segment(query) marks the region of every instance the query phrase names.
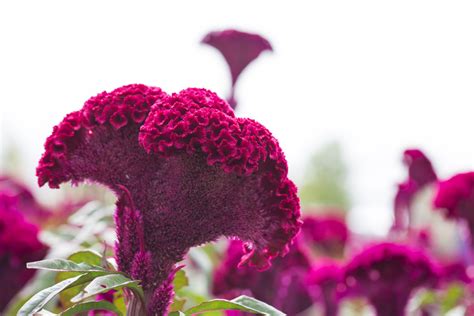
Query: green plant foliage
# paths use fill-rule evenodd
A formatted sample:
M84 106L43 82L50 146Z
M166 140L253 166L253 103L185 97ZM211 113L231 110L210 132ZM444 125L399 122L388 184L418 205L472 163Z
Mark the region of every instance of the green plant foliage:
M113 304L109 302L105 301L101 301L99 302L88 302L77 304L73 306L61 313L60 312L60 316L73 316L86 312L96 310L106 310L114 312L116 315L121 316L123 315L121 311Z
M350 205L350 199L347 187L347 167L344 160L341 147L339 143L335 142L326 145L314 154L306 171L306 176L299 191L299 195L303 205L311 205L335 207L345 210L349 209Z
M242 295L230 301L222 299L216 299L204 302L185 311L184 314L187 315L200 314L206 312L212 311L231 310L237 310L241 311L255 314L259 314L271 316L284 316L285 314L271 306L265 303L250 297Z

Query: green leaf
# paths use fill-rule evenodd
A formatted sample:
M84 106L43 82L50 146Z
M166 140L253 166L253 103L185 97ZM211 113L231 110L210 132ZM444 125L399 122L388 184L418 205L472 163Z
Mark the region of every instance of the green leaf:
M105 310L114 312L116 315L121 316L123 315L117 307L113 304L107 301L100 301L96 302L88 302L77 304L68 309L61 313L60 312L60 316L74 316L84 312L96 310Z
M226 300L222 299L215 299L204 302L185 311L185 315L190 315L197 314L210 311L231 310L238 310L255 314L261 314L259 311L249 308L243 305Z
M33 262L27 263L27 268L32 269L38 269L56 271L83 272L103 272L107 270L99 266L87 264L88 263L77 263L70 260L62 259L57 259L48 259L40 261Z
M169 316L185 316L187 315L180 311L175 311L170 313L169 312Z
M227 310L237 310L251 313L255 314L259 314L271 316L285 316L285 314L271 306L265 303L253 298L244 295L236 298L230 301L222 299L217 299L204 302L185 311L185 315L189 315L212 311Z
M184 287L189 285L189 281L184 270L181 269L177 271L174 278L173 283L174 290L177 291L183 288Z
M232 302L240 304L247 307L258 311L266 315L277 316L285 316L285 314L272 306L256 299L248 296L242 295L232 300Z
M75 303L95 295L109 291L115 289L125 287L130 288L134 293L138 293L143 299L143 293L141 288L138 284L138 282L130 279L121 274L110 274L102 276L96 278L91 282L77 295L70 300Z
M78 263L84 263L88 264L92 266L98 266L102 264L102 256L94 251L88 250L81 250L70 255L67 259L73 262ZM85 284L83 284L63 291L59 294L59 298L62 306L66 308L73 305L70 300L79 293L84 288ZM69 278L74 277L80 274L80 272L61 271L57 273L55 280L57 283ZM102 273L96 273L96 277L104 274Z
M18 316L25 316L33 314L39 311L52 299L59 293L64 290L82 283L90 281L87 276L87 274L82 274L77 276L63 281L41 291L36 294L29 300L24 304L18 312Z

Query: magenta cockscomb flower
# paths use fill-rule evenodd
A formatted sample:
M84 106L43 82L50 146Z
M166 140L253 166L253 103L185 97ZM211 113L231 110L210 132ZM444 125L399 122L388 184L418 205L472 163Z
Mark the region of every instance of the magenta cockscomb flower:
M474 232L474 172L463 173L458 174L449 179L439 182L433 203L436 208L443 209L446 217L454 219L460 219L465 221L471 233L471 241L474 246L474 238L472 237Z
M434 286L437 282L439 273L438 269L426 255L422 251L403 245L388 243L381 243L369 247L353 257L345 268L345 275L344 277L348 292L348 294L356 296L365 296L375 309L379 316L391 315L392 316L405 315L405 308L412 292L417 288Z
M34 275L35 271L26 268L27 262L40 260L44 258L48 248L38 240L38 227L26 220L18 206L23 204L18 202L17 198L0 192L0 314L12 299Z
M81 110L70 114L55 128L45 144L45 151L37 170L40 185L47 183L53 188L66 181L78 182L89 181L104 184L118 195L116 216L117 236L116 255L119 269L140 280L145 292L146 308L149 315L165 315L173 295L172 280L177 264L191 247L215 240L221 236L235 237L245 241L245 251L240 262L261 269L269 268L271 259L288 252L288 246L300 229L299 202L294 184L287 178L287 164L280 147L267 129L251 119L236 118L228 104L209 91L202 89L188 89L169 96L159 89L140 85L129 85L108 93L104 92L88 100Z
M321 215L317 216L306 216L304 219L302 229L302 236L305 240L307 245L311 245L318 249L323 255L334 257L340 257L343 255L344 249L349 237L349 231L343 218L336 215Z
M234 298L240 295L249 295L274 306L290 316L295 315L309 308L312 304L312 300L307 287L306 282L307 275L311 267L310 260L298 245L298 243L292 246L288 254L282 258L276 258L273 262L271 268L265 271L260 272L247 266L240 266L240 259L245 250L241 241L235 240L231 241L220 266L215 270L212 290L213 294L219 297L230 299ZM234 313L234 315L246 315L243 313Z
M408 169L408 179L404 182L398 185L398 190L394 202L394 229L406 228L409 224L410 216L410 206L416 193L418 192L426 186L437 181L437 176L429 159L424 154L424 153L417 149L409 149L404 151L403 160L404 163Z
M235 87L238 79L243 70L264 51L273 51L272 47L268 40L259 35L239 31L233 29L216 32L212 32L206 35L202 41L202 43L210 45L219 50L225 59L229 67L231 75L232 82L230 95L228 101L231 107L235 109L237 102L235 98Z
M36 223L42 223L50 217L51 213L37 202L35 198L29 189L18 181L8 176L4 176L0 175L0 190L1 194L12 197L14 201L18 204L17 207L29 221Z
M321 303L325 311L324 315L329 316L336 316L338 313L339 305L339 301L345 293L346 287L344 283L344 272L339 263L327 260L318 262L312 269L307 278L308 286L311 295L315 301Z

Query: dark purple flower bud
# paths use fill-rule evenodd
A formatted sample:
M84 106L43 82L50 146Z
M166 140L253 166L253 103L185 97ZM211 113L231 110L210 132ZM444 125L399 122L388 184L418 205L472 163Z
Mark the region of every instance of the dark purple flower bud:
M326 316L337 316L339 307L339 301L345 293L346 286L344 284L344 271L338 263L330 261L322 261L313 267L307 278L308 286L309 289L314 301L322 303Z
M177 264L191 247L215 240L221 236L237 237L245 242L246 250L240 261L261 269L269 268L271 259L287 252L288 246L299 230L299 202L294 184L287 178L287 164L278 143L264 127L249 119L235 118L232 109L212 92L202 89L190 89L168 96L159 89L138 85L129 85L108 93L104 92L86 102L82 110L70 114L55 128L45 144L45 151L37 170L40 185L47 183L53 188L66 181L78 182L91 181L106 185L118 195L116 216L117 236L116 255L119 269L142 281L148 313L153 316L165 314L173 294L171 282Z
M7 176L0 175L0 192L5 195L13 197L17 204L17 207L29 221L36 223L43 223L50 217L51 213L38 203L29 189L24 185L12 178Z
M472 237L474 232L474 172L463 173L458 174L447 180L440 181L438 185L434 200L434 206L444 210L444 213L447 218L460 219L465 220L470 231L471 235L471 241L474 245L474 238Z
M336 215L322 215L318 216L308 216L304 218L302 229L302 236L308 245L314 246L322 255L333 257L342 257L343 255L344 249L349 237L349 231L343 218Z
M239 261L245 250L241 241L233 240L230 243L222 263L216 270L214 274L213 287L213 294L220 297L231 299L240 295L249 295L274 306L290 316L295 315L309 308L312 304L312 300L309 293L306 282L306 278L310 268L310 260L296 242L291 248L288 254L282 258L275 258L270 269L260 272L247 266L240 266ZM244 315L243 313L233 313L236 315Z
M408 179L404 182L399 184L397 193L394 202L394 219L395 217L394 229L406 228L409 224L410 216L410 206L415 195L418 192L427 185L437 181L437 176L429 159L418 149L409 149L404 151L403 161L408 169Z
M26 220L19 208L22 203L18 201L18 198L0 192L0 315L11 300L35 274L35 270L27 269L26 264L27 262L40 260L44 258L48 248L38 240L38 227Z
M391 315L396 316L405 315L405 308L412 292L416 289L422 287L428 287L436 285L439 274L438 269L428 257L422 251L403 245L388 243L381 243L369 247L353 257L346 267L344 277L348 292L348 294L356 296L365 296L374 307L379 316Z
M234 95L235 91L235 87L239 76L246 67L264 51L273 51L271 44L266 39L259 35L239 31L231 29L217 32L212 32L206 35L202 41L204 43L214 47L221 52L229 67L232 80L231 93L228 99L229 104L235 109L237 102Z

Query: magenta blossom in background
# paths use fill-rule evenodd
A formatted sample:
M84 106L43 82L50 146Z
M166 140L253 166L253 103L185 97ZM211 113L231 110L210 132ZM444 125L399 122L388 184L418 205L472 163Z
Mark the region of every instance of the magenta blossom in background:
M118 197L115 217L117 228L116 256L119 269L140 280L144 289L146 309L149 315L165 315L173 296L172 281L177 262L181 261L190 247L215 240L221 236L235 237L244 241L245 249L239 263L263 269L269 268L271 259L288 252L288 247L301 226L299 204L294 184L287 178L287 163L278 143L268 130L253 120L235 117L232 109L214 93L203 89L186 89L177 94L168 95L158 88L141 85L129 85L89 99L81 110L67 115L46 141L44 153L37 170L40 185L47 183L54 188L66 180L75 183L90 181L100 183L110 188ZM135 308L133 300L129 305Z
M323 305L326 316L336 316L338 313L339 301L344 294L346 287L344 284L344 272L339 263L325 260L318 262L312 269L307 278L308 286L311 295L314 301L319 302Z
M394 225L394 229L406 228L409 224L410 216L410 207L414 197L417 193L426 186L437 181L437 176L429 159L424 154L424 153L417 149L409 149L404 151L403 161L408 170L408 179L404 182L398 185L398 190L394 202L394 214L395 220Z
M17 207L28 220L35 223L43 223L50 217L51 213L39 204L36 200L31 192L27 187L11 177L5 176L0 175L0 190L1 194L12 197L14 201L18 204Z
M342 217L335 215L319 215L317 216L306 216L304 219L302 229L302 236L305 240L305 244L313 246L320 250L324 255L334 257L343 257L344 248L349 238L349 231L344 219Z
M310 260L301 248L296 244L292 246L289 252L284 258L275 258L270 269L260 272L247 266L242 266L239 264L241 256L244 254L244 246L241 241L233 240L230 243L221 265L215 270L212 290L213 294L219 297L230 299L234 298L240 295L247 295L252 296L269 304L274 306L290 316L295 315L307 309L313 304L306 283L306 278L310 268ZM229 315L243 315L243 313L237 312L233 312Z
M47 251L47 247L38 240L38 227L26 220L19 208L22 203L18 201L18 197L13 197L9 194L0 193L0 294L0 315L11 300L35 274L35 270L26 269L26 263L43 259Z
M221 52L229 67L231 74L232 81L231 92L228 101L231 107L235 109L237 102L235 98L235 87L239 76L246 67L264 51L273 51L272 47L268 40L259 35L233 30L223 30L225 31L213 32L206 35L202 41L202 43L212 46Z
M428 287L436 285L439 274L438 269L426 255L426 254L419 250L411 247L387 242L370 246L353 257L345 268L345 273L344 277L348 292L350 295L366 297L373 306L379 316L384 316L388 315L395 316L405 315L405 309L413 290L422 287Z
M472 237L474 232L474 172L463 173L458 174L447 180L440 181L438 185L434 200L434 207L443 209L446 217L454 219L464 219L471 233L471 241L474 245L474 238Z

